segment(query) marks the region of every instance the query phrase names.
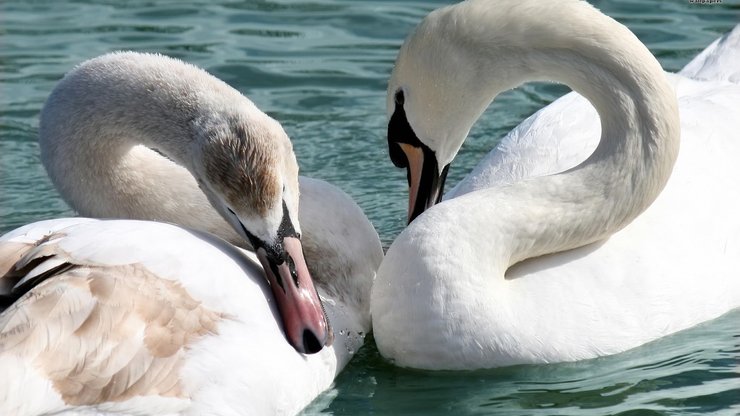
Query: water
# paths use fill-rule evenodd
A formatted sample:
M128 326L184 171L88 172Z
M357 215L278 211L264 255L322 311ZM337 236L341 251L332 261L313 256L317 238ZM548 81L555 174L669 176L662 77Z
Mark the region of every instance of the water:
M385 86L398 48L406 34L427 13L444 2L388 1L199 1L3 1L0 5L0 233L38 219L73 215L50 184L39 161L36 141L39 109L58 79L78 62L110 51L127 49L164 53L204 67L251 98L259 107L283 123L294 142L302 174L333 182L353 196L369 216L387 247L404 225L407 193L404 171L394 169L388 158L385 141ZM740 414L740 310L717 320L622 354L578 363L518 367L476 372L424 372L395 368L381 358L370 340L333 386L303 413L343 415L376 414L471 414L534 415ZM740 21L740 2L727 0L718 5L689 4L688 0L595 1L604 12L629 26L669 70L678 70L708 43ZM453 185L509 130L528 115L568 90L558 85L534 84L500 96L475 127L449 173L449 186Z

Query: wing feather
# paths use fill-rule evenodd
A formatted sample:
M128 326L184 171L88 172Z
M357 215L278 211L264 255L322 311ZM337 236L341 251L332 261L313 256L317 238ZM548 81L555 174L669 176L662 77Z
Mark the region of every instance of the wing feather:
M90 264L75 260L74 256L62 250L56 241L64 236L49 236L33 244L0 241L0 281L15 281L11 292L20 297L0 315L0 354L15 357L40 371L49 381L67 405L92 405L107 402L121 402L138 396L185 397L179 377L179 372L188 346L201 337L216 334L218 323L224 316L206 308L189 294L178 282L155 275L139 264L115 265Z

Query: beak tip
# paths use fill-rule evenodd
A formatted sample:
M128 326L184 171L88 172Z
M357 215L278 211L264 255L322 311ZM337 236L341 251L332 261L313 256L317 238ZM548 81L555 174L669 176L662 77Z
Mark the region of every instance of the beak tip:
M324 343L320 342L318 338L314 332L308 329L304 329L302 336L302 348L304 354L314 354L319 352L324 347Z

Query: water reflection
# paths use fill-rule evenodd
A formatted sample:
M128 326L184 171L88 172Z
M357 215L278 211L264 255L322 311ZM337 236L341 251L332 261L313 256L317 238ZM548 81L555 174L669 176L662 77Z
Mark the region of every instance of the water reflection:
M678 412L736 414L740 407L740 336L734 334L740 321L740 311L734 311L714 321L618 355L580 362L545 365L529 365L479 371L453 372L432 372L397 368L382 358L372 344L366 345L337 381L337 387L306 410L305 415L325 414L342 415L356 414L358 408L369 414L440 415L446 414L497 415L652 415L666 415Z

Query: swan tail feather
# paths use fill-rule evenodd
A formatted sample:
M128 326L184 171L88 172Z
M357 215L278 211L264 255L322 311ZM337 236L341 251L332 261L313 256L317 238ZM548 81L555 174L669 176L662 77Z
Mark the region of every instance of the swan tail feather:
M678 74L698 80L711 81L727 81L735 83L740 83L740 23L729 32L717 39L706 48L682 69Z
M13 275L17 263L24 255L30 247L29 244L5 241L0 242L0 296L8 296L17 282L17 280L13 280Z
M59 405L54 411L72 406L94 406L105 403L127 413L139 413L142 400L162 402L171 414L188 405L190 398L180 377L180 369L185 363L187 349L201 338L217 334L219 322L225 317L220 313L206 308L176 281L157 276L139 263L116 265L95 264L84 260L84 254L66 251L62 246L68 236L52 233L42 237L34 243L26 237L24 242L0 241L0 264L4 271L0 278L4 283L0 301L5 309L0 315L0 362L16 363L23 368L35 368L33 373L26 371L12 384L0 379L0 399L7 396L14 384L25 378L36 380L44 386L41 390L49 393L48 401ZM0 401L0 414L24 414L28 403Z
M62 274L77 266L71 262L68 256L61 252L56 244L49 244L49 242L62 236L54 234L47 234L32 244L9 241L0 242L0 308L5 309L39 284L51 277Z

